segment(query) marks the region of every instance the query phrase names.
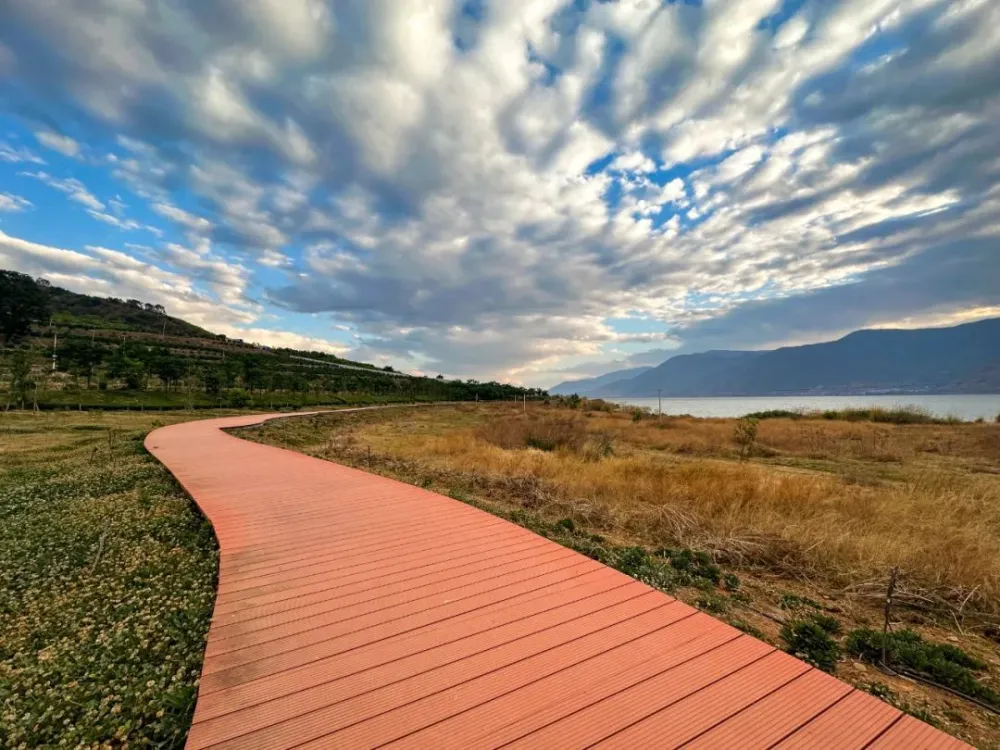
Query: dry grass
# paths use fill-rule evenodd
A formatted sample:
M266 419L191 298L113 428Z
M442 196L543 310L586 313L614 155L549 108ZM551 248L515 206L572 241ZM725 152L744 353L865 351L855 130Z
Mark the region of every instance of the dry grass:
M887 425L808 420L769 420L762 422L755 457L739 464L733 434L735 419L649 418L634 423L630 414L580 413L538 406L526 416L498 406L454 407L364 417L361 429L331 438L363 443L377 454L476 480L481 485L506 485L524 505L582 523L600 531L651 545L677 545L709 550L720 560L743 567L762 567L785 576L818 578L839 586L862 586L896 564L901 567L912 590L933 599L959 602L985 613L1000 613L1000 427L993 425ZM296 447L310 449L310 439L299 434ZM288 423L282 433L310 428Z

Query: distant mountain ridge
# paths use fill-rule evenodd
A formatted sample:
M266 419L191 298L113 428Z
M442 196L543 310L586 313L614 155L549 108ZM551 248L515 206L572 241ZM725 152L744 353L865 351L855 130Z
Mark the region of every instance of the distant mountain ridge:
M861 330L830 342L760 351L715 351L674 356L657 366L630 378L618 378L580 394L594 397L647 397L660 394L671 397L900 394L971 393L1000 393L1000 317L946 328Z
M640 375L652 369L652 366L646 366L615 371L599 376L572 381L564 381L548 389L549 393L555 395L570 395L574 393L582 396L596 390Z

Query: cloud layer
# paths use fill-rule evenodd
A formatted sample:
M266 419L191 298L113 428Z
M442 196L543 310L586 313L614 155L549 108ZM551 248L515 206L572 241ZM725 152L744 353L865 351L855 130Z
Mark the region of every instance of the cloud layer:
M61 0L9 0L0 34L0 90L37 145L1 144L0 210L19 216L42 212L18 187L33 180L62 193L120 239L113 250L68 244L40 233L27 238L0 235L0 259L90 290L127 282L130 259L185 306L170 309L200 322L260 329L262 319L344 348L334 331L350 330L353 353L423 370L551 383L570 372L594 372L685 350L817 340L862 326L956 320L1000 308L1000 141L995 132L1000 113L1000 4L986 0L705 0L701 3L399 0L223 0L219 2L103 0L67 11ZM81 169L103 174L128 200L92 192L78 175ZM93 267L58 251L101 260Z

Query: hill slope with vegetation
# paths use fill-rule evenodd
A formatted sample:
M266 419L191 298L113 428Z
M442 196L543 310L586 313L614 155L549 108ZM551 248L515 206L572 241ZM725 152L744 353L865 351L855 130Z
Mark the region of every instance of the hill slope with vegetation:
M324 405L441 400L482 400L538 398L545 392L501 383L414 376L320 352L266 347L213 333L168 314L164 308L133 299L101 298L72 292L19 273L0 270L0 399L7 408L180 408L249 407L276 408Z

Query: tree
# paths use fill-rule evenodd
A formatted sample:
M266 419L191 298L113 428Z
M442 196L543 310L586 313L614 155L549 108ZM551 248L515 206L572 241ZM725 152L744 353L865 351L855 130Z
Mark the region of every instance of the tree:
M28 332L32 322L46 318L48 311L48 295L30 276L12 271L0 271L0 334L6 343L12 341Z
M95 368L102 361L103 353L101 349L88 341L79 339L71 339L60 349L58 360L61 368L78 377L85 377L89 389Z
M11 378L10 393L11 400L23 409L28 391L35 385L31 379L31 364L24 350L16 352L13 356L11 366Z
M166 349L157 350L152 362L152 370L161 380L166 388L169 390L171 385L174 384L184 376L187 370L187 364L181 357L173 355Z
M248 355L243 357L241 362L243 379L246 389L252 393L255 389L259 387L263 374L260 359L252 355Z
M203 380L206 393L216 395L220 392L221 388L222 378L218 368L210 367L203 372Z
M108 362L108 375L113 378L125 380L127 388L134 390L141 388L144 370L142 361L130 356L125 347L120 347Z

